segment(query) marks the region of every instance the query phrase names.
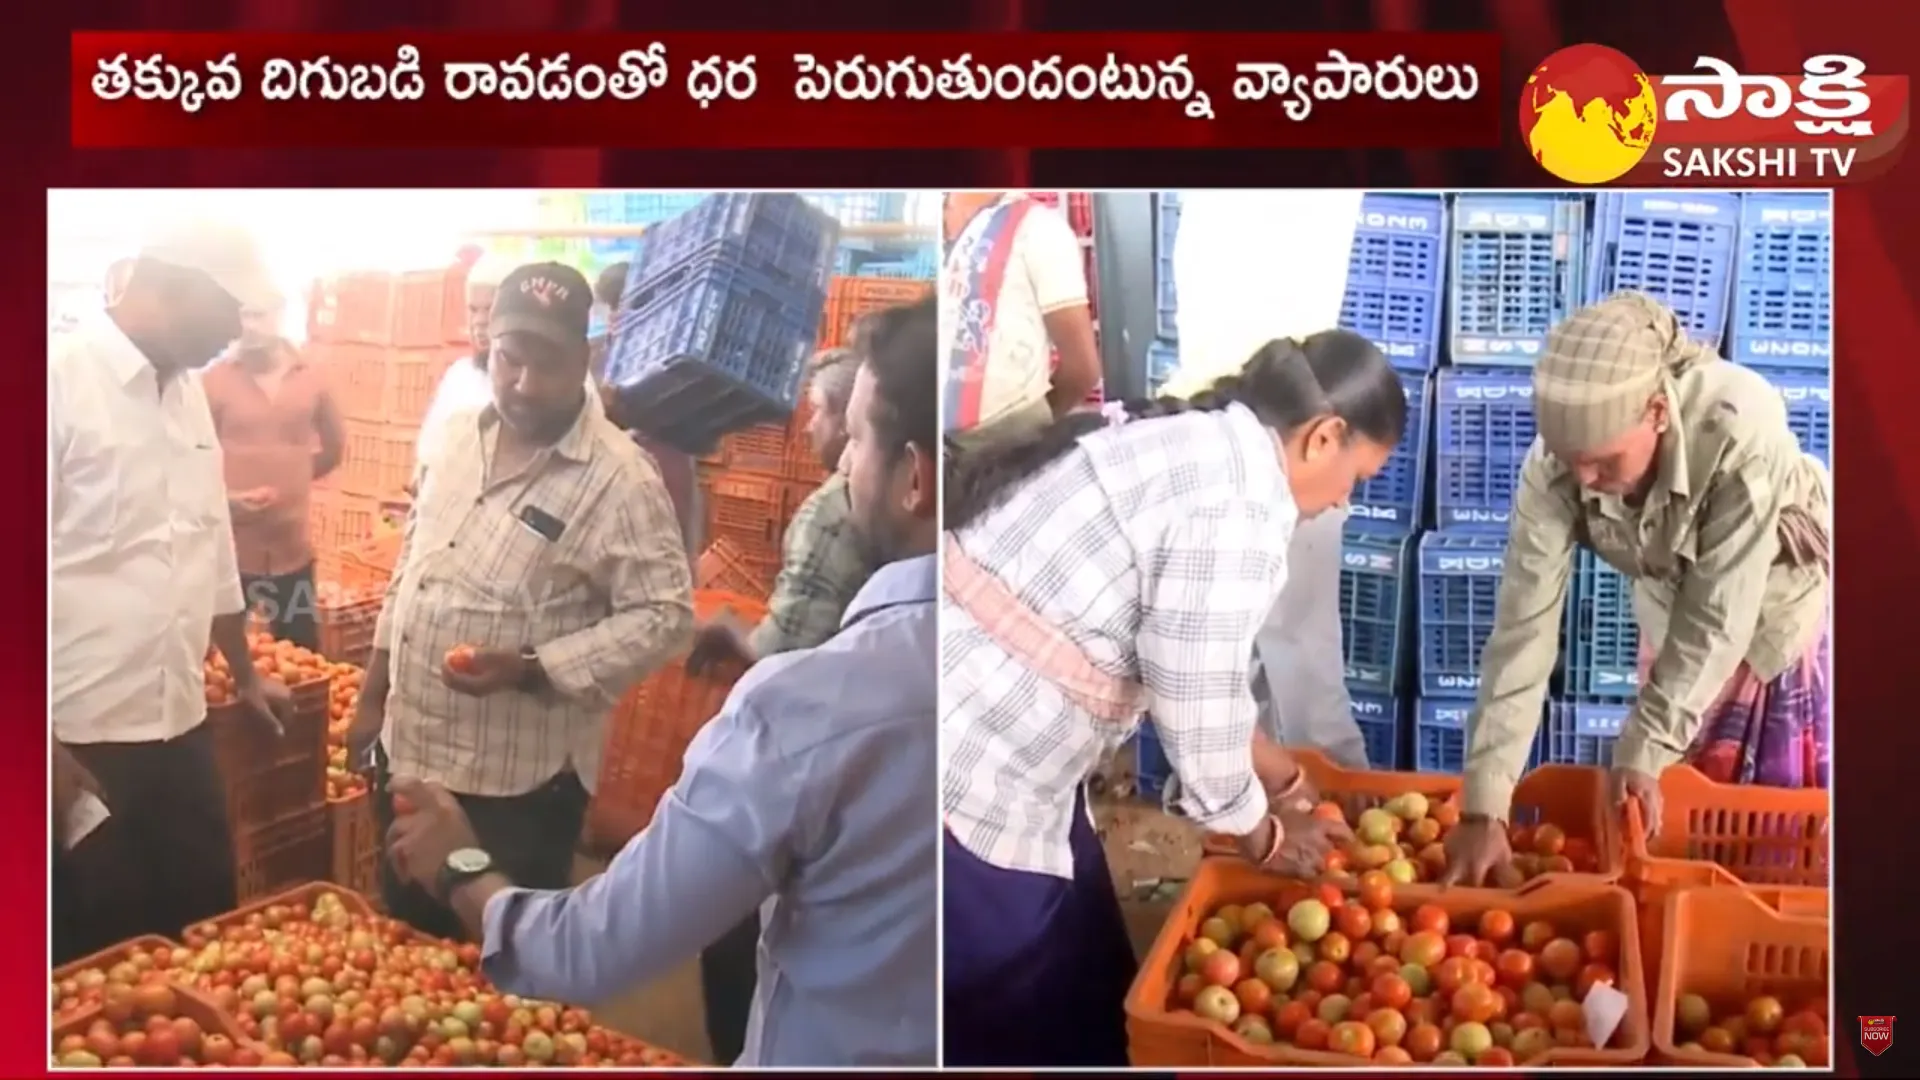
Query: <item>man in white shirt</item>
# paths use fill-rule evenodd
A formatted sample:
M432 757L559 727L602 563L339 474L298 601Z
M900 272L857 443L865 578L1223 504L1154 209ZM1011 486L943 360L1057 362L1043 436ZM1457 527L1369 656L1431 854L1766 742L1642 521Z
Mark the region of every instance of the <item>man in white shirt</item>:
M421 425L416 441L416 461L424 467L439 444L447 416L488 405L493 398L488 369L490 349L488 322L496 293L502 280L517 265L512 261L489 256L480 259L469 269L466 284L466 307L471 353L448 368L437 387Z
M941 275L940 350L946 369L945 430L950 445L962 452L986 445L1019 442L1085 401L1102 380L1094 336L1082 245L1063 215L1017 192L955 192L948 196L947 219L952 240Z
M278 733L287 690L255 675L246 640L246 617L223 481L220 449L198 371L239 336L242 307L267 303L273 291L256 246L245 233L216 223L190 223L165 230L141 251L109 310L54 345L49 366L49 435L52 747L56 824L67 822L79 791L96 792L110 812L107 824L94 826L56 877L68 893L54 903L86 908L90 917L76 936L97 947L141 933L177 934L183 926L233 907L235 887L226 794L207 727L203 663L211 639L229 662L246 718Z

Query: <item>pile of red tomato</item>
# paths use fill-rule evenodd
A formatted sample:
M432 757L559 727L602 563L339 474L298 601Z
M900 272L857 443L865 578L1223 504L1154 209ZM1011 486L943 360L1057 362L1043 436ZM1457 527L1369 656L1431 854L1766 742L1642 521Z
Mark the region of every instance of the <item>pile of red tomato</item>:
M1763 1066L1827 1068L1830 1060L1824 1001L1808 1002L1790 1011L1777 995L1757 995L1715 1020L1713 1006L1699 994L1682 994L1676 1002L1674 1042L1681 1050L1745 1056Z
M1381 805L1350 813L1337 802L1324 802L1315 810L1316 816L1345 821L1354 831L1354 843L1329 853L1325 865L1329 880L1345 883L1356 873L1380 869L1396 884L1436 881L1446 869L1445 838L1462 817L1458 793L1437 800L1415 791L1398 796ZM1560 824L1544 823L1530 827L1511 827L1508 832L1513 861L1496 869L1488 886L1512 889L1547 873L1592 873L1598 870L1598 856L1591 840L1571 835Z
M439 1066L594 1066L640 1068L685 1065L673 1055L594 1024L585 1010L503 994L480 973L478 947L424 937L397 920L362 911L332 892L319 892L310 903L275 903L227 921L195 925L184 936L184 948L147 952L142 962L124 961L100 978L75 978L73 987L54 986L55 1001L112 1003L167 987L168 979L190 987L233 1021L241 1038L232 1063L274 1067Z
M1583 1001L1595 986L1614 984L1619 944L1611 931L1518 920L1506 909L1490 909L1470 921L1456 922L1440 905L1396 906L1393 880L1381 869L1361 873L1352 898L1331 884L1316 885L1312 894L1277 908L1261 902L1221 907L1203 921L1188 948L1170 1007L1216 1021L1253 1044L1288 1044L1303 1050L1329 1051L1388 1064L1508 1066L1527 1064L1558 1047L1592 1047Z

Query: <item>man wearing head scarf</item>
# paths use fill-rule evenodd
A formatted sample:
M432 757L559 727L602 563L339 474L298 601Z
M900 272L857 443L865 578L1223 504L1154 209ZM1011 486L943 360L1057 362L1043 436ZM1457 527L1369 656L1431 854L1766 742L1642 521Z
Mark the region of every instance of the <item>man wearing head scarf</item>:
M177 934L181 927L234 907L235 885L227 795L208 728L203 666L211 641L234 673L243 719L278 737L287 689L256 674L246 638L246 616L215 427L198 372L242 334L242 311L269 305L276 294L259 249L246 231L216 222L180 222L161 229L132 261L104 313L54 342L49 366L50 660L56 907L63 919L60 948L83 953L141 933Z
M1522 467L1493 628L1481 655L1481 691L1469 723L1463 826L1449 836L1449 879L1475 884L1510 860L1505 828L1512 792L1529 756L1558 649L1562 609L1578 544L1633 580L1643 652L1640 689L1612 753L1613 797L1640 801L1651 829L1660 827L1659 774L1685 760L1720 782L1790 787L1826 787L1830 720L1828 641L1830 495L1825 467L1803 451L1787 424L1784 401L1763 377L1689 341L1671 309L1640 293L1622 292L1576 313L1554 330L1532 379L1538 436Z

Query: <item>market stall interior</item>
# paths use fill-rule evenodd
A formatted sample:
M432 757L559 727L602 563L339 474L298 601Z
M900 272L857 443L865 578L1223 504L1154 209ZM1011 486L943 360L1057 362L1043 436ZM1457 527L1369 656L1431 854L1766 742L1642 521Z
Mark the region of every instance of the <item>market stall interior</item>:
M1364 738L1365 764L1302 753L1308 778L1361 839L1329 860L1329 888L1262 877L1179 817L1175 779L1150 723L1098 778L1097 817L1143 970L1126 1005L1133 1063L1160 1067L1391 1062L1826 1066L1828 1051L1828 796L1825 790L1717 783L1687 764L1664 772L1657 829L1615 811L1604 770L1639 688L1643 661L1630 581L1582 547L1570 578L1553 681L1515 804L1510 889L1438 891L1447 835L1461 819L1461 773L1520 468L1535 435L1531 370L1556 324L1618 290L1640 290L1672 310L1690 338L1759 373L1780 392L1799 449L1830 467L1831 196L1823 192L1604 192L1598 194L1357 192L1357 223L1316 259L1303 210L1290 210L1293 234L1269 236L1249 214L1307 193L1181 192L1068 194L1086 224L1092 276L1105 309L1100 342L1108 399L1197 389L1239 361L1202 347L1183 301L1210 301L1206 321L1222 311L1223 290L1244 306L1296 307L1328 277L1345 283L1317 324L1268 329L1267 336L1312 332L1330 318L1374 341L1402 375L1411 429L1382 472L1356 487L1336 566L1344 708ZM1210 217L1204 239L1181 230L1203 207ZM1605 1008L1587 998L1596 981L1613 987Z
M241 721L226 660L211 650L205 667L207 719L224 782L239 910L163 937L140 937L52 972L55 1060L62 1064L539 1064L666 1065L711 1059L694 965L589 1015L568 1005L505 998L479 975L477 949L424 937L379 913L379 844L366 777L344 745L413 491L422 425L449 372L471 355L469 288L483 268L557 261L619 288L593 311L603 407L660 459L683 455L697 480L689 547L698 613L754 620L766 609L791 519L830 475L809 434L808 360L846 343L859 316L925 296L935 274L939 196L896 192L801 193L364 191L70 192L51 194L50 336L56 341L96 318L124 282L118 274L156 219L214 216L246 225L260 241L286 303L272 332L320 375L336 429L337 465L313 483L302 529L315 583L311 641L297 643L259 619L249 634L255 668L289 686L294 706L277 741ZM741 665L709 664L691 675L682 657L631 688L607 722L599 783L585 817L576 880L646 826L696 730L717 711Z

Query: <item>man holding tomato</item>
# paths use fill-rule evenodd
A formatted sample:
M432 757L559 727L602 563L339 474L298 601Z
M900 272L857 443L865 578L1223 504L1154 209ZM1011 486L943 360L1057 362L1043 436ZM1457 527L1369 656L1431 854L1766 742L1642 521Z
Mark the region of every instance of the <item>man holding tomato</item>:
M255 673L245 636L245 613L213 422L197 372L241 334L240 310L274 295L256 244L246 232L216 223L190 222L166 227L132 261L107 311L55 342L49 364L50 632L56 911L84 918L67 926L62 946L83 951L144 933L176 934L185 926L234 907L236 886L225 790L207 724L203 665L211 642L228 660L245 717L277 732L287 690Z
M621 694L680 650L692 628L690 567L665 487L650 458L605 416L587 381L590 288L577 270L546 262L514 269L500 282L488 326L490 403L448 414L432 462L419 472L419 489L382 614L348 746L357 759L376 748L376 817L391 820L386 775L433 781L456 795L493 857L517 878L540 887L560 888L571 882L573 853L598 771L606 718ZM461 937L463 926L439 898L386 871L381 886L389 912L426 932Z
M604 873L573 889L532 888L500 858L464 800L439 784L407 778L392 783L407 805L388 834L389 860L403 877L450 904L463 925L482 939L482 970L503 989L529 997L594 1002L663 975L760 910L759 977L744 1050L735 1063L744 1066L927 1066L936 1060L938 830L930 800L936 780L938 458L940 442L934 300L880 312L870 329L849 405L845 470L855 529L882 564L850 604L839 633L820 645L770 656L751 668L687 750L680 780Z

